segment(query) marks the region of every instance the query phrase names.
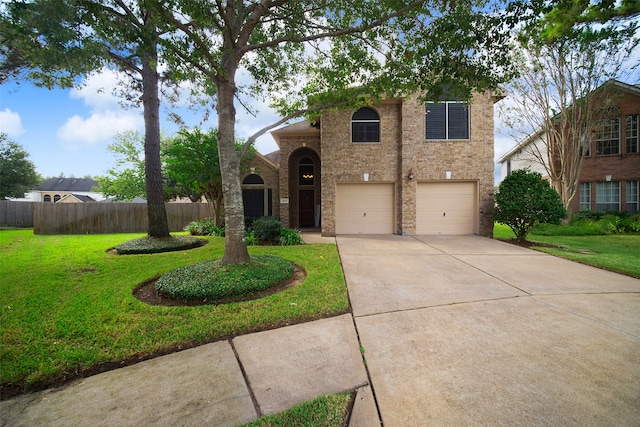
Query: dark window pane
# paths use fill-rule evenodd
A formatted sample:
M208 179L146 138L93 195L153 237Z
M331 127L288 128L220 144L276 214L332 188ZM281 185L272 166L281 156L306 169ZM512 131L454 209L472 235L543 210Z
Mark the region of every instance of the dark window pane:
M352 142L380 142L380 121L378 113L374 110L370 108L364 107L355 112L352 117Z
M299 164L299 185L314 185L314 169L313 165Z
M258 175L254 174L250 174L252 175L248 175L243 181L242 184L247 185L263 185L264 183L263 179Z
M446 103L428 103L426 107L426 139L446 139Z
M242 190L244 209L244 215L247 217L259 217L264 216L264 189L244 189Z
M466 104L454 103L449 103L448 105L448 139L469 139L469 131L468 108Z

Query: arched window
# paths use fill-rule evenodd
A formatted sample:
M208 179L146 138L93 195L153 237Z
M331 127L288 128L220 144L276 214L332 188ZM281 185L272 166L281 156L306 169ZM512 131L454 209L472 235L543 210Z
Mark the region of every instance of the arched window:
M250 174L243 180L242 184L245 185L264 185L264 180L258 175L254 174Z
M49 194L45 194L47 195L44 195L44 202L51 202L51 196Z
M61 198L61 196L56 194L55 196L54 194L54 200L53 198L54 203L59 201Z
M352 142L380 142L380 119L378 114L374 109L367 107L362 107L352 115Z
M307 157L303 157L299 162L299 185L303 185L307 186L314 185L314 164L313 160Z

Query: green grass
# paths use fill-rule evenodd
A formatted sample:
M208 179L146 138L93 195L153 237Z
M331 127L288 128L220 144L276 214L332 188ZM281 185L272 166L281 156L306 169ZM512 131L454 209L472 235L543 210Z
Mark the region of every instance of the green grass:
M535 229L527 237L527 241L557 246L559 248L539 247L532 248L556 256L631 276L640 278L640 235L588 235L584 236L568 235L543 235L535 234ZM496 224L494 228L494 239L509 240L516 237L506 225ZM556 231L561 234L571 234L571 230L563 229ZM544 233L549 233L550 227L543 227Z
M204 246L185 251L126 256L110 254L105 251L125 241L141 237L133 234L52 236L34 235L31 230L0 230L0 325L0 384L25 388L39 388L94 369L101 365L143 359L159 353L166 353L227 337L346 312L348 308L347 290L335 245L325 244L294 246L258 246L249 248L250 254L273 254L305 267L308 274L303 284L261 299L227 304L189 307L150 306L137 300L131 293L140 283L180 267L223 256L224 239L219 237L203 237L210 242Z
M250 423L243 425L245 427L339 427L343 425L348 409L351 398L351 393L342 393L340 394L328 395L320 397L310 401L304 402L284 412L264 417Z

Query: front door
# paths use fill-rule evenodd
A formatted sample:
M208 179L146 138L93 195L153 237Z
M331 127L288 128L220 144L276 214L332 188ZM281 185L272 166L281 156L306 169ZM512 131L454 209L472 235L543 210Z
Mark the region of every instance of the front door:
M314 190L299 190L299 227L314 227L315 223L314 219L315 217L315 203Z

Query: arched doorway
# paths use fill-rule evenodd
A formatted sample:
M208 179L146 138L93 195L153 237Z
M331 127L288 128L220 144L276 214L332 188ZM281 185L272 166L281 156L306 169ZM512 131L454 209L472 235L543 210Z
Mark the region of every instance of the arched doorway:
M320 171L320 159L316 152L308 148L302 148L292 153L289 159L289 183L290 205L290 223L293 228L300 227L308 228L320 226L320 204L321 190Z

